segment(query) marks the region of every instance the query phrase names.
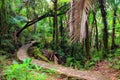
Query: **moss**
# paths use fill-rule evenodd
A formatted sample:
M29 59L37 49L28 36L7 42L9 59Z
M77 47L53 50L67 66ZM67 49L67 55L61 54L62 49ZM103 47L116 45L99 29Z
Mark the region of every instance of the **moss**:
M44 61L51 62L47 59L48 58L44 56L40 50L36 47L30 47L28 50L28 54L35 57L35 58L40 59Z

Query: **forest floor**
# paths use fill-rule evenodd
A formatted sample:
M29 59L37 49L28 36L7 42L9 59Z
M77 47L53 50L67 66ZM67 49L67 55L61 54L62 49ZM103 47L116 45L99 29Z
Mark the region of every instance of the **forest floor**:
M112 63L105 61L100 61L102 62L98 62L93 70L98 71L104 75L108 76L111 80L120 80L120 79L116 78L119 76L120 72L120 70L115 69L110 67L110 64Z
M87 70L83 71L74 69L68 67L60 66L62 65L51 64L47 62L43 61L33 58L31 64L38 64L36 65L41 66L45 69L49 69L53 68L56 70L54 71L60 74L63 74L68 76L68 79L70 76L70 79L67 80L77 80L75 79L71 79L72 76L73 77L78 79L87 80L111 80L106 76L101 74L100 72L96 71ZM17 55L18 59L21 61L22 61L27 58L30 58L27 53L28 48L34 44L34 42L31 42L31 43L24 45L18 50ZM65 79L61 79L59 80L64 80ZM56 80L56 79L54 79L52 80ZM58 80L60 79L57 79Z
M92 70L89 70L93 72L94 71L100 72L102 74L108 77L112 80L120 80L120 79L116 78L119 76L120 72L120 70L117 70L110 67L110 65L111 63L107 61L102 61L98 62ZM52 79L50 80L77 80L75 79L68 79L68 77L63 75L49 75L49 79L48 77L49 80L51 76ZM20 53L26 53L26 49L29 48L27 47L33 44L29 44L27 45L26 45L23 47L21 49L19 53L18 55L17 53L17 56L21 56L20 59L21 60L22 60L27 57L29 56L22 54ZM4 64L4 66L6 66L12 64L13 60L14 59L8 59L10 58L3 60L2 59L0 63ZM96 76L97 78L99 74L96 74ZM2 74L0 71L0 76ZM51 65L47 66L48 67ZM90 77L89 75L88 78ZM73 71L72 69L71 71ZM88 71L87 73L89 73ZM91 77L93 77L92 75ZM107 80L106 78L105 80Z
M120 79L119 79L116 77L120 74L120 70L118 70L114 69L109 66L110 64L110 62L104 61L100 61L102 62L98 62L92 70L93 71L97 71L103 74L104 75L105 75L111 79L111 80L120 80ZM61 75L49 75L49 80L51 76L51 79L56 80L67 80L67 76ZM5 65L9 65L12 64L13 60L12 60L8 58L8 59L4 61L5 63ZM1 71L0 74L1 75L2 75ZM71 79L69 80L73 80L75 79ZM0 78L0 80L1 80L1 79Z

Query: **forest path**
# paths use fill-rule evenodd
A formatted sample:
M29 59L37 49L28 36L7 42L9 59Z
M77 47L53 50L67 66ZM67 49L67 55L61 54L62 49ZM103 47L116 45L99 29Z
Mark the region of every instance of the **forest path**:
M35 59L33 59L31 63L32 64L37 64L38 66L42 66L43 68L48 69L54 68L56 72L60 73L58 74L63 74L68 76L73 77L84 80L111 80L109 78L101 74L100 72L96 71L84 71L76 70L71 68L58 65L52 64L42 61ZM31 45L35 43L33 42L30 43L25 45L24 45L18 50L17 55L18 59L22 61L27 58L29 58L29 56L27 54L27 49L31 46L33 46Z
M110 64L112 63L105 61L102 61L98 62L93 70L95 71L99 71L100 72L104 75L108 76L111 80L120 80L116 77L119 76L120 72L120 70L115 69L110 67Z

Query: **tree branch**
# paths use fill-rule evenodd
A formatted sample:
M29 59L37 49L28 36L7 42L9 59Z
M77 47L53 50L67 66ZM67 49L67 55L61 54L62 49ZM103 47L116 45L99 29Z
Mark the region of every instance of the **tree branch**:
M48 12L41 16L30 21L26 23L26 25L19 31L18 32L16 35L18 37L21 32L28 27L41 20L47 17L54 17L54 13L51 11ZM56 15L59 16L65 14L68 10L67 8L66 10L62 11Z

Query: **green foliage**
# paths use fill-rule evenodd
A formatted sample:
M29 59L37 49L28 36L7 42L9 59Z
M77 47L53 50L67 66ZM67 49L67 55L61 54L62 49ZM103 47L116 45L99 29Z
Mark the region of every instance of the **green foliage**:
M40 49L43 49L45 44L44 41L40 41L40 42L37 43L37 42L33 45L36 46Z
M94 67L95 64L99 62L99 61L103 59L103 52L101 51L94 50L90 52L93 53L90 55L92 55L90 60L88 61L86 61L84 69L85 67L85 69L89 69L93 67Z
M114 60L114 62L112 66L114 68L120 70L120 63L119 59L115 59L117 60Z
M19 64L15 61L13 65L6 67L5 72L4 70L4 74L7 80L14 80L12 79L19 80L46 80L46 75L42 73L43 74L40 74L36 72L34 72L36 71L32 69L30 64L31 60L32 59L28 59L24 60L22 64Z
M0 50L0 54L2 54L7 55L7 54L12 52L12 50L13 52L15 48L14 43L12 39L12 35L10 34L4 34L3 38L1 39Z
M108 56L107 60L112 64L109 65L113 68L120 70L120 63L119 58L120 60L120 53L119 55L120 49L118 49L113 52L110 53L112 54L108 54ZM113 53L114 53L114 54L113 55Z
M9 46L9 50L14 50L15 48L11 40L6 40L2 41L1 45L2 47L7 49Z
M36 64L32 64L31 67L38 71L42 72L43 73L54 74L55 73L55 69L54 68L48 69L43 69L43 67L36 66L38 65Z
M6 61L7 57L8 56L3 56L2 54L2 57L0 53L0 71L2 71L2 70L6 65L8 61Z
M41 70L41 71L49 74L55 74L55 70L56 69L52 68L48 70L42 69Z
M83 48L82 49L82 45L78 42L74 43L70 45L67 53L68 55L66 57L66 65L74 68L81 69L85 66L85 64L87 56Z
M70 0L59 0L59 2L64 2L62 3L66 2L70 2Z
M6 51L2 50L0 50L0 55L6 55L8 53Z
M102 51L97 52L99 51L93 51L92 54L92 56L90 60L86 60L86 56L85 55L81 55L79 56L78 54L79 58L74 57L70 56L72 57L68 56L66 60L66 65L77 69L89 69L93 67L94 67L95 64L99 62L99 61L103 59L103 56ZM83 58L80 58L85 60L79 60L80 56Z
M72 57L67 57L66 62L66 66L67 66L77 69L83 69L83 65L81 65L81 61L79 61Z
M99 51L95 52L96 53L92 54L92 57L93 61L97 62L98 61L102 60L103 58L103 52L101 51L97 52Z
M65 57L65 53L61 50L58 50L57 53L59 55L63 57L64 55Z
M12 0L1 0L0 3L0 13L1 11L0 18L0 23L1 21L0 28L0 54L4 54L13 53L14 50L16 50L16 46L13 40L13 36L14 30L19 30L29 21L33 20L33 19L38 17L49 11L53 11L54 6L53 5L52 0ZM61 32L62 31L57 32L59 33L59 45L59 49L55 51L59 56L66 59L66 65L71 67L79 69L84 68L88 68L93 66L99 61L103 59L103 51L98 51L92 48L90 48L91 59L89 60L87 60L87 55L84 49L85 45L83 41L83 45L78 42L76 42L72 44L69 43L70 39L66 37L68 37L68 28L65 27L68 25L68 24L66 19L70 17L63 15L62 14L63 20L63 25L64 29L63 31L63 35L60 36ZM41 49L47 48L48 49L55 49L55 44L51 41L53 41L53 18L49 17L51 18L46 18L40 21L35 24L36 26L31 25L31 26L25 30L24 31L18 39L18 45L23 45L29 41L33 40L40 41L40 42L34 45L38 47L33 47L31 48L29 53L32 53L32 56L38 57L46 61L50 61L44 56L43 55ZM111 36L113 27L113 18L116 17L115 38L115 43L119 45L120 41L120 34L119 30L120 26L118 16L119 18L120 8L120 4L119 6L120 1L118 0L108 0L105 5L106 5L107 9L106 7L108 25L108 29L109 35L110 36ZM14 75L10 75L12 76L16 78L16 77L21 76L21 77L24 76L19 73L21 72L14 71L13 68L17 68L18 66L18 70L23 70L23 74L27 73L29 75L35 74L39 75L35 72L35 73L31 71L31 68L28 69L27 66L30 66L26 63L29 63L29 61L22 64L15 63L10 67L8 68L15 72ZM101 43L99 45L102 50L103 45L102 39L103 35L103 24L100 9L98 9L98 6L100 5L96 5L97 8L93 10L96 12L96 16L98 29L98 38L100 42ZM119 64L120 66L119 58L118 58L120 50L119 49L112 51L115 53L111 54L107 54L108 58L108 62L109 61L113 63L112 66L115 68L120 69ZM91 12L88 18L89 26L89 36L91 40L94 40L96 34L95 32L96 30L93 24L93 15ZM70 5L65 7L61 8L60 7L70 2L70 0L58 0L58 8L63 9L68 9ZM115 7L118 7L117 14L117 16L113 16L113 9L115 9ZM60 16L58 18L58 23L59 29L61 25ZM109 37L109 42L108 47L110 47L112 42L112 39ZM93 41L93 45L91 42L89 43L91 47L93 47L96 41ZM40 69L36 66L36 69L41 70L43 70L42 68ZM45 70L46 72L50 73L53 71L49 71ZM62 12L58 10L57 12L58 14ZM74 29L78 29L76 25ZM35 33L34 31L34 26L36 29ZM113 59L114 57L118 59ZM24 68L25 70L27 72L24 72ZM78 34L74 34L75 36ZM44 73L42 76L44 77ZM18 73L18 75L16 74L15 73ZM29 70L30 74L28 72ZM13 73L9 73L12 74L13 74ZM51 46L50 44L51 42Z
M28 22L27 21L26 17L22 16L14 16L16 17L12 17L10 21L12 24L16 25L21 27L22 26L26 23L24 22Z

